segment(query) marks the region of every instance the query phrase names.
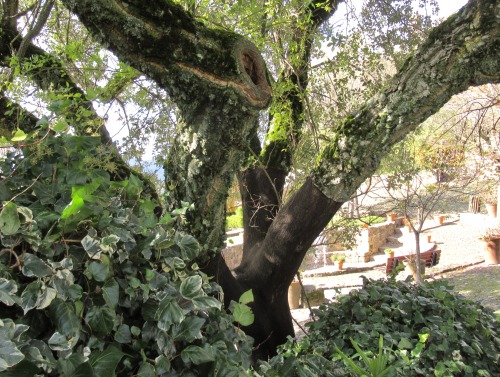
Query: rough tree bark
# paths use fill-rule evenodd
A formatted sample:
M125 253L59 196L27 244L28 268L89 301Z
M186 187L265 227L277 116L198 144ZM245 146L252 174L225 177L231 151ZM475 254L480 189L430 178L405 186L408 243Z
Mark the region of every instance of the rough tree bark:
M101 41L122 59L150 77L167 90L182 111L183 123L180 135L165 166L167 187L170 191L173 206L185 201L195 203L195 209L189 213L186 230L198 237L208 255L204 269L215 276L224 289L226 303L251 287L255 297L255 323L245 330L255 338L256 356L263 358L273 354L277 345L284 342L293 329L286 299L287 288L312 242L340 207L366 178L371 176L388 149L436 111L455 94L473 85L500 81L499 0L473 0L457 14L438 27L389 84L335 130L333 140L321 154L310 177L286 204L279 208L280 197L288 169L285 157L274 152L291 149L289 141L281 149L278 140L274 148L263 152L258 149L255 132L258 112L269 104L271 87L263 60L254 45L237 34L208 28L195 20L180 7L167 0L146 3L138 0L64 0L64 2ZM252 154L250 150L260 156L257 164L242 171L239 178L244 188L246 243L243 261L235 271L230 271L217 253L223 245L224 203L232 174L240 170ZM286 136L292 139L299 134L300 126ZM322 22L319 15L314 28ZM293 121L301 123L300 116Z

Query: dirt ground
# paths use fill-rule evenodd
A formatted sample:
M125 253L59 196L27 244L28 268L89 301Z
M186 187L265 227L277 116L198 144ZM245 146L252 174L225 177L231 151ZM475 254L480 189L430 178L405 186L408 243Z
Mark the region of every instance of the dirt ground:
M453 286L455 291L470 299L480 303L486 307L492 308L499 317L500 315L500 265L486 265L484 263L477 265L445 273L440 277L450 282Z

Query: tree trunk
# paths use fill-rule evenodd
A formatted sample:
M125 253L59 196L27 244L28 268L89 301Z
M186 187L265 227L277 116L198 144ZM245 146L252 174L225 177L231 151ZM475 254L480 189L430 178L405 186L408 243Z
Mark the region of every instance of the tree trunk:
M462 11L439 27L384 89L334 130L334 139L322 153L312 174L287 202L281 206L281 195L290 160L288 156L274 157L270 150L263 148L261 166L249 168L246 164L257 142L257 113L270 103L271 89L264 62L254 45L237 34L208 28L195 20L179 6L167 0L159 2L92 0L62 0L79 17L82 22L117 55L165 88L180 108L184 124L165 166L167 187L173 205L180 205L182 201L195 204L183 228L200 239L205 251L204 270L214 276L224 289L226 305L251 287L254 295L255 322L245 330L255 341L255 357L266 358L275 353L276 347L294 333L287 301L287 290L307 250L338 209L377 168L383 155L397 142L435 112L454 95L470 86L500 80L498 1L484 0L471 1ZM231 272L217 253L223 246L225 200L232 175L241 169L239 176L245 210L245 243L242 264ZM283 140L274 140L278 152ZM295 102L298 109L302 109L300 100ZM296 123L302 118L291 117Z

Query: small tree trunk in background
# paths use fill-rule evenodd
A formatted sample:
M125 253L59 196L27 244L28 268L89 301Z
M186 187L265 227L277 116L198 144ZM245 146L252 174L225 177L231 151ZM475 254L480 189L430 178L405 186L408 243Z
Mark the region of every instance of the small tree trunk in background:
M423 285L423 282L421 268L420 247L420 231L416 229L414 229L415 243L415 253L416 259L415 257L416 269L417 275L415 279L415 282L420 285Z

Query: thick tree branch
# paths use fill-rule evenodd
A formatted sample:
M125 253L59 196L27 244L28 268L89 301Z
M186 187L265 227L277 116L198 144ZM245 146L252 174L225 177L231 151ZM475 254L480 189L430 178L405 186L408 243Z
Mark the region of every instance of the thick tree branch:
M0 93L0 136L4 136L8 138L12 137L12 132L19 128L26 132L30 132L35 130L38 119L33 115L22 108L18 104L14 103Z
M72 81L65 68L59 59L30 42L26 42L21 36L18 30L11 28L7 18L2 26L0 33L0 66L9 67L11 60L12 54L16 54L9 48L19 49L23 46L23 54L24 59L20 62L24 74L31 79L43 90L51 90L54 88L62 89L75 96L75 105L70 108L63 114L70 125L74 127L75 131L79 134L99 134L104 144L111 144L112 140L104 125L104 120L99 117L95 111L91 102L86 99L86 94ZM37 64L27 64L28 61L37 59Z
M45 5L38 4L41 9L38 14L36 20L34 20L33 24L30 28L20 44L17 52L16 57L20 60L23 58L28 48L28 46L36 36L40 33L48 18L52 9L55 0L46 0Z
M268 105L271 93L264 62L255 46L237 34L219 30L212 30L197 22L179 6L167 0L151 3L146 8L141 1L88 0L78 1L64 0L65 4L78 15L83 23L123 60L150 77L166 90L179 107L184 121L180 134L172 147L165 166L167 186L170 190L172 206L179 206L183 200L195 204L195 209L188 214L187 230L199 238L207 249L216 250L222 246L224 228L225 200L232 176L248 153L248 142L256 131L258 111Z
M500 82L500 8L498 0L471 0L462 10L433 30L427 40L413 57L407 60L399 72L384 89L336 129L334 139L321 154L313 173L314 184L333 200L341 202L348 200L358 186L378 168L381 159L392 146L438 110L454 95L466 90L469 86Z
M311 179L298 190L283 209L279 211L265 237L237 270L241 281L252 280L255 275L258 281L271 281L275 284L290 282L295 271L286 270L285 266L299 266L305 252L322 229L316 222L326 224L343 202L347 201L362 182L373 174L383 156L391 146L413 130L428 117L439 110L452 96L471 86L500 81L500 34L498 1L479 0L470 2L458 15L452 17L432 32L428 40L414 57L409 60L386 88L336 130L334 141L321 154ZM317 212L305 210L301 199L312 205L317 201L322 204ZM311 243L305 242L301 229L308 229ZM331 217L317 219L319 213L325 213Z
M199 23L179 6L168 0L151 3L145 8L142 1L136 0L121 1L115 0L63 0L64 4L79 16L81 21L118 56L165 88L183 111L188 111L195 105L191 101L198 90L208 87L218 88L222 91L230 90L249 107L259 109L267 106L271 93L264 62L255 46L235 33L210 29Z
M301 24L309 27L298 27L294 34L292 45L300 46L299 54L295 54L293 61L288 62L281 73L277 86L287 88L282 92L278 92L274 99L274 103L271 109L272 124L260 155L260 163L269 167L289 171L293 153L300 139L305 115L303 100L308 83L308 74L310 67L310 59L313 42L318 29L326 21L336 12L342 0L330 0L326 2L319 0L311 2L301 17Z

